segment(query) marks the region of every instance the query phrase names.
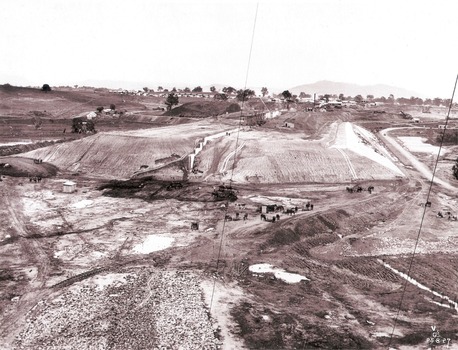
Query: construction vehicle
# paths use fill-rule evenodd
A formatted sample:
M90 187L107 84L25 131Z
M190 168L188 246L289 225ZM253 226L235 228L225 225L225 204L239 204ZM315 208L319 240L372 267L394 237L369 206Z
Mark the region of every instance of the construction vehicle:
M221 185L211 193L215 201L221 201L225 200L232 201L238 200L237 199L236 191L230 186Z
M400 115L405 119L413 119L412 115L404 112L402 111L400 111Z
M352 187L346 187L347 192L351 193L355 192L359 192L358 193L363 191L364 190L363 187L357 184Z
M167 184L166 190L170 191L174 189L179 189L183 188L183 184L180 182L173 182L168 185Z

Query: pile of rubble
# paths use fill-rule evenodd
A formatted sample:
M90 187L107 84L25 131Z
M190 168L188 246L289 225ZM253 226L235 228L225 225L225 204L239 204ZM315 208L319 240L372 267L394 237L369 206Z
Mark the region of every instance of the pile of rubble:
M219 349L222 343L215 335L215 326L210 318L202 297L202 293L197 276L189 272L178 271L170 272L152 271L144 269L136 274L124 275L120 281L105 286L102 290L93 285L75 285L57 298L43 301L28 314L27 324L16 340L14 349L29 349L33 348L45 350L52 349L171 349L175 348L186 349Z
M156 293L151 300L151 308L155 314L156 318L156 322L157 342L160 347L172 348L201 349L215 349L219 347L220 343L215 337L214 330L210 321L208 313L204 306L201 288L197 279L194 275L184 272L177 272L173 273L163 273L157 278L155 287Z

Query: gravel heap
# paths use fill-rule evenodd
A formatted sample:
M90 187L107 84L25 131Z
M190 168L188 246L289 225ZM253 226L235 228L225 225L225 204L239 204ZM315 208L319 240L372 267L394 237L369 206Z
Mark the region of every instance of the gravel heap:
M210 318L204 303L198 278L194 273L179 271L167 272L144 269L135 273L125 274L108 274L117 277L118 281L110 284L101 289L91 283L75 285L56 298L40 302L29 314L24 328L16 340L13 349L61 350L66 349L115 349L119 350L138 349L215 349L221 348L221 343L215 335L215 326Z

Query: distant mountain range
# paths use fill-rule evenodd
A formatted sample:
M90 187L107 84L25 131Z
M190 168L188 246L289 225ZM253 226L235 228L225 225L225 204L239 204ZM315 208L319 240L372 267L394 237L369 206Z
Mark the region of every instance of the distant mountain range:
M409 98L413 96L422 98L426 97L424 94L397 87L382 84L372 85L361 85L329 81L324 80L309 84L300 85L289 89L291 93L299 95L302 92L310 94L338 94L342 93L346 96L352 96L361 95L365 97L368 95L372 95L375 97L380 97L382 96L387 97L391 94L393 94L395 98L402 97Z

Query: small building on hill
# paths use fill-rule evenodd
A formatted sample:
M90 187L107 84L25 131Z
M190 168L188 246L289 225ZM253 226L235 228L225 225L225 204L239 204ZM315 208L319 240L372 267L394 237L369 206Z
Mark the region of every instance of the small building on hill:
M76 191L76 183L72 181L67 181L63 183L63 192L66 193L72 193Z
M284 127L289 128L294 128L294 123L290 122L285 122L284 125Z

